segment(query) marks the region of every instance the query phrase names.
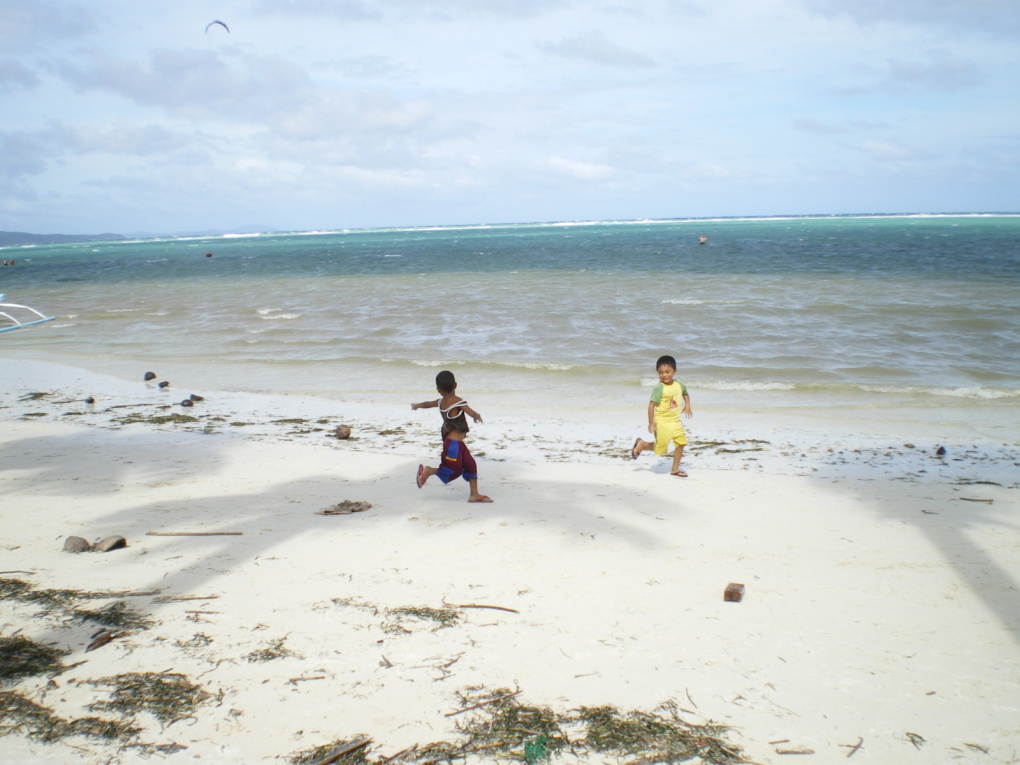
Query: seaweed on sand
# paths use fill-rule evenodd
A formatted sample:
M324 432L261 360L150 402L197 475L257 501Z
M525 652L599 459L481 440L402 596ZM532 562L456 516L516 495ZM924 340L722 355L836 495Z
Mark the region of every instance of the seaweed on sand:
M382 765L387 762L408 765L437 765L481 758L485 761L509 760L534 765L558 761L599 762L609 756L626 761L630 765L670 765L696 762L700 765L736 765L746 762L737 746L728 743L723 737L729 728L711 723L694 724L684 721L676 704L668 701L651 712L637 711L622 712L613 706L588 707L562 712L545 707L525 705L517 701L520 691L512 692L504 688L493 690L476 688L458 696L462 707L448 716L468 714L456 727L457 739L414 746L388 758L370 759L365 748L344 755L334 761L346 765ZM292 765L309 765L322 761L345 743L338 741L290 756Z
M577 719L587 731L583 742L589 750L640 758L632 763L682 763L697 759L703 763L744 763L737 747L727 744L722 738L729 728L711 723L700 725L688 723L681 718L676 704L670 701L661 705L651 713L640 711L621 712L613 706L583 707L577 710Z
M408 606L388 609L386 613L391 619L381 627L387 633L407 633L411 631L404 626L408 618L415 619L426 622L431 622L435 624L434 630L452 627L460 621L460 612L449 608L439 609L423 606Z
M128 593L94 592L86 592L63 589L39 589L20 579L0 579L0 599L10 599L34 605L44 611L47 615L92 622L107 627L129 630L147 629L152 626L151 619L135 611L122 602L117 602L96 610L83 609L76 607L77 600L88 600L112 598L122 596Z
M107 741L131 739L141 730L126 722L93 717L89 717L67 720L58 716L51 710L15 692L1 692L0 697L0 736L16 733L20 733L31 739L50 743L75 734Z
M52 672L61 668L60 658L67 655L68 651L36 642L22 635L0 637L0 681L5 681Z
M97 711L109 710L122 715L133 716L141 712L149 712L165 726L192 716L196 709L212 696L198 685L193 683L184 674L167 672L163 673L126 673L90 682L94 685L112 688L110 699L89 704L89 709Z
M269 642L271 643L265 648L253 651L248 654L244 657L250 663L270 661L281 658L298 656L294 652L284 646L285 638L280 638Z

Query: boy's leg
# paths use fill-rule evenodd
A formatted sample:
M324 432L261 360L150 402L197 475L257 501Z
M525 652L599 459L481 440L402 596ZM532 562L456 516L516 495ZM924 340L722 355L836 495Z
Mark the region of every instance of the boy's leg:
M465 445L462 451L463 471L463 477L468 481L470 489L468 501L474 503L492 503L491 498L479 493L478 489L477 466L475 461L468 448Z
M475 503L490 503L494 501L491 498L485 495L479 493L477 483L477 478L468 478L470 489L468 502Z
M654 448L654 444L637 437L632 447L631 454L631 459L636 459L643 451Z
M417 476L417 482L418 488L422 488L427 480L438 472L437 468L430 467L422 465L419 465Z
M679 469L679 465L683 455L684 449L684 445L677 445L674 450L673 461L671 472L671 474L680 477L688 477L685 471Z

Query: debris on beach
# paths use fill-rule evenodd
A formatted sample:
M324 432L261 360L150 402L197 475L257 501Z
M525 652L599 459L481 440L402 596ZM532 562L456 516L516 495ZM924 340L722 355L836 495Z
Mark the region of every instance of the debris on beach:
M117 638L122 636L124 633L117 631L111 631L104 628L94 635L92 640L85 649L84 652L87 653L97 649Z
M744 584L738 583L729 583L724 590L724 602L741 602L743 597L745 588Z
M93 552L106 552L127 547L126 539L122 536L118 535L111 535L95 543L91 548Z
M75 536L70 536L65 539L63 547L63 552L78 553L91 550L91 544L81 537Z
M162 389L167 387L170 385L169 381L163 381L159 383L158 382L158 387Z
M636 710L625 712L612 706L584 707L564 712L547 707L526 705L517 700L521 692L503 688L491 690L477 689L458 694L460 706L446 717L466 714L467 718L457 723L455 740L414 745L388 757L370 758L365 737L358 735L292 754L289 761L293 765L318 765L331 762L362 765L403 764L428 765L466 759L484 752L487 761L504 759L523 762L529 765L560 760L588 762L600 761L608 755L637 763L678 763L693 762L735 765L748 762L741 754L740 748L723 740L728 727L711 723L688 723L679 715L683 711L672 701L664 703L651 712ZM357 743L356 749L343 749Z
M342 515L365 511L372 507L371 503L364 501L360 501L344 500L344 501L318 511L317 514L324 515Z
M144 374L144 381L148 382L156 378L156 374L150 371Z
M347 425L341 425L336 428L335 432L338 439L345 440L350 438L352 433L352 429Z

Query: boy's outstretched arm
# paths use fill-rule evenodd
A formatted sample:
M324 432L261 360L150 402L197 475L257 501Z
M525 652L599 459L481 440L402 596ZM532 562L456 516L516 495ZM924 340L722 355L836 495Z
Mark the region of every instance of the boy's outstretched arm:
M687 418L691 418L693 415L689 395L684 392L683 397L684 402L683 413Z
M439 405L439 399L436 400L417 403L411 403L411 409L416 410L422 408L433 408Z
M470 407L465 404L459 407L470 416L471 416L475 423L479 423L483 421L481 415L474 410Z
M648 432L654 434L655 432L655 424L654 417L656 406L656 402L650 400L648 407Z

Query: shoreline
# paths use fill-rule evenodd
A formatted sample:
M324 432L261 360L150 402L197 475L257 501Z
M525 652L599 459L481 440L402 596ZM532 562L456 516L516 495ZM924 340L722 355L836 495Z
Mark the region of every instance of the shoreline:
M689 719L722 722L750 762L784 763L777 741L815 751L804 762L841 762L860 737L862 762L1010 762L1020 754L1020 561L1014 526L1017 508L1016 444L948 439L946 459L933 457L934 442L905 446L905 436L800 429L751 418L727 432L696 409L686 481L668 477L666 461L624 458L631 439L624 425L487 416L469 437L480 466L480 489L495 499L494 505L467 505L467 485L413 487L414 467L438 455L438 419L396 408L298 397L195 391L206 399L189 408L171 405L187 395L53 365L6 361L0 470L7 533L3 568L39 587L105 591L159 591L160 595L124 599L154 622L86 655L87 627L41 619L35 606L3 600L3 636L18 632L71 650L64 663L88 662L54 679L30 678L9 686L71 718L102 694L89 681L126 672L183 672L212 695L189 719L164 727L142 713L140 741L187 746L173 757L217 762L272 761L335 739L369 735L375 758L453 736L458 693L472 686L519 689L528 703L564 709L603 704L645 711L673 698ZM85 763L143 761L142 753L77 737L47 746L13 734L0 738L7 762L66 762L70 749ZM60 551L66 535L94 538L123 534L129 545L120 551L74 555ZM395 615L401 608L441 609L459 604L457 624L447 628ZM317 513L342 501L371 503L369 510L335 517ZM726 604L721 594L730 581L746 584L744 601ZM153 423L152 414L198 414L194 423ZM244 658L276 644L289 652L260 663ZM241 532L236 536L163 537L148 532ZM329 437L339 423L353 426L350 442Z

